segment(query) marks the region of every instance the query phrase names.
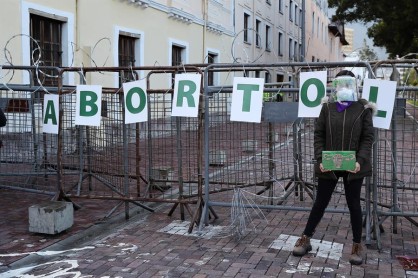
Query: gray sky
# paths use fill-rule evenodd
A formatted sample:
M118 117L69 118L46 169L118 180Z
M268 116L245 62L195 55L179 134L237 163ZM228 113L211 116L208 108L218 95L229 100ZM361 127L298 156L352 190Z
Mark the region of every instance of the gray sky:
M361 48L363 45L363 41L365 37L366 41L366 42L369 47L374 50L377 55L379 59L384 60L382 59L387 59L388 54L386 52L384 48L378 47L373 46L373 42L367 35L367 29L368 27L363 23L346 23L344 27L354 29L354 42L353 49Z

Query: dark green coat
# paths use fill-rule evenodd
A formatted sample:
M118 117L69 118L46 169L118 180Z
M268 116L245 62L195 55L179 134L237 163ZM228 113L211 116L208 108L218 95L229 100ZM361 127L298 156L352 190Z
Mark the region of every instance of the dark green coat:
M315 170L317 177L327 179L336 179L335 172L330 172L322 173L319 169L319 165L322 161L322 151L339 151L344 150L356 151L356 159L360 166L360 171L355 174L349 172L348 180L358 179L367 176L371 176L372 172L371 157L374 138L374 131L372 119L373 111L372 106L366 100L362 99L355 102L343 112L337 112L336 103L324 103L319 116L316 122L314 134L314 155L317 162L315 166Z

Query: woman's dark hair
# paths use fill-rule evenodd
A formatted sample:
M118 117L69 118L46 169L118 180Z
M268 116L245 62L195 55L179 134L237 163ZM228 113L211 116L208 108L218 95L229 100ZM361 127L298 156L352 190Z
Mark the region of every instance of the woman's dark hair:
M354 73L348 70L343 70L339 72L338 72L335 77L344 76L350 76L355 78L355 77Z

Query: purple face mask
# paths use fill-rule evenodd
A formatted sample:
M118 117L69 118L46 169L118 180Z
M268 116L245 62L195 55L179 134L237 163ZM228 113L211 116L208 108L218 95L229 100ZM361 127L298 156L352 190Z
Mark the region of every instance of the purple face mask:
M353 101L346 101L342 102L336 102L336 107L338 112L342 112L346 109L352 105Z

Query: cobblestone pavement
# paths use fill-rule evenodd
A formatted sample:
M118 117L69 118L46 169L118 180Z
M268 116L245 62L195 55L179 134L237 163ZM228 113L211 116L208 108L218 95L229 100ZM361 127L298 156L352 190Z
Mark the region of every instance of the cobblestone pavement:
M380 252L374 239L365 251L365 263L360 266L351 266L348 261L351 249L351 233L348 214L326 213L312 241L313 249L309 254L301 258L292 256L291 251L297 237L301 234L308 212L294 211L274 211L264 212L265 217L258 217L250 211L253 216L246 224L247 231L238 238L238 234L231 224L230 208L214 208L219 218L201 229L196 226L191 234L187 232L189 221L180 221L180 213L177 209L172 216L167 216L172 205L160 205L155 212L140 211L132 216L129 221L125 221L123 211L118 211L107 222L100 221L115 204L107 202L89 202L81 209L75 212L75 223L68 231L52 236L37 234L28 232L27 210L29 205L50 197L0 190L2 200L0 207L2 212L0 231L0 277L197 277L305 277L309 276L324 277L418 277L418 271L405 270L396 257L398 255L416 256L418 252L418 228L405 218L398 217L397 233L392 233L392 220L383 221L384 232L381 236L382 248Z

